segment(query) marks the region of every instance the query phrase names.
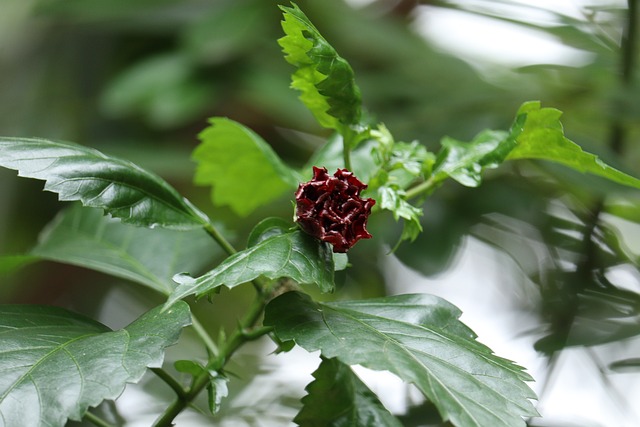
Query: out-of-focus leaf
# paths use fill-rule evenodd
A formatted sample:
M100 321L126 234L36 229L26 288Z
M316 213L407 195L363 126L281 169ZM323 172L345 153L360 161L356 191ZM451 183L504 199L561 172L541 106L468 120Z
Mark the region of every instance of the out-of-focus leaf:
M314 115L319 123L325 127L338 130L344 125L348 126L359 123L361 112L361 101L360 92L355 83L353 70L346 60L339 56L335 50L323 37L298 6L294 4L292 8L281 6L284 18L282 26L286 36L278 40L285 54L286 61L298 68L292 76L292 87L302 92L300 99Z
M215 205L229 205L238 215L246 216L258 207L275 199L287 190L293 191L299 182L298 177L294 171L284 164L274 151L260 136L238 123L225 118L212 118L209 125L199 136L201 143L193 153L193 158L198 164L195 176L195 183L199 185L212 185L211 199Z
M293 340L308 351L320 350L325 358L338 358L341 362L351 365L359 364L373 370L388 370L407 382L415 384L428 399L434 402L443 418L460 427L474 427L497 426L509 427L525 425L522 417L535 416L536 412L530 401L535 395L525 382L533 380L521 367L492 354L491 350L476 341L473 332L458 320L461 311L442 299L429 295L406 295L348 302L318 303L301 293L289 292L273 300L267 307L264 324L275 327L275 332L281 340Z
M159 367L163 360L165 348L175 343L182 328L190 324L189 306L181 302L161 313L159 307L151 310L122 330L112 331L104 325L78 314L57 307L25 305L10 305L0 306L0 351L2 358L0 385L0 418L4 426L39 427L44 426L63 427L68 419L80 420L89 406L97 406L103 399L113 399L121 394L126 384L139 381L148 366Z
M195 278L185 274L177 275L174 279L179 285L172 293L168 299L167 306L180 299L193 294L200 297L223 285L229 288L251 281L261 276L273 279L288 277L302 284L315 284L324 292L331 292L334 288L334 263L331 249L329 245L318 241L300 230L296 230L272 236L252 246L229 257L215 268L202 276Z
M101 100L101 107L106 114L113 117L125 117L135 115L142 116L148 123L157 128L164 129L182 125L199 116L211 102L212 94L212 89L210 85L200 81L194 77L194 65L186 55L170 53L150 58L132 66L112 81L103 94Z
M186 28L182 38L183 44L190 55L207 64L218 64L249 55L251 51L259 48L260 44L265 42L265 33L270 27L271 21L266 17L272 17L276 10L273 4L259 0L251 0L247 1L223 1L212 3L208 10L195 22Z
M611 370L619 372L626 372L631 371L635 372L640 371L640 358L631 358L617 361L610 364L609 367Z
M42 233L37 246L30 252L34 255L46 259L75 265L96 270L142 284L167 295L173 290L175 284L172 280L173 275L182 271L199 271L221 251L202 229L183 231L134 227L104 216L99 210L89 209L76 205L60 214Z
M7 255L3 256L0 256L0 278L7 276L25 266L38 261L38 257L29 255Z
M302 400L304 406L294 420L299 426L311 426L315 425L332 426L367 427L374 426L399 427L403 426L381 403L376 396L353 372L350 367L336 359L324 359L313 375L315 380L306 387L308 394Z
M130 162L105 155L93 149L70 143L31 138L5 138L0 138L0 166L17 170L20 176L47 181L43 189L60 194L58 199L66 201L79 200L86 206L101 208L114 217L121 218L123 222L148 227L161 226L169 228L184 229L199 227L208 222L208 218L160 177L137 166Z
M507 156L507 160L520 159L540 159L552 161L562 164L580 172L597 175L620 184L640 189L640 180L624 173L604 163L601 159L594 155L583 151L579 146L564 136L563 128L560 122L561 111L551 108L541 108L540 102L533 101L523 104L519 109L516 124L523 123L521 128L512 130L517 142ZM519 119L525 117L524 122Z

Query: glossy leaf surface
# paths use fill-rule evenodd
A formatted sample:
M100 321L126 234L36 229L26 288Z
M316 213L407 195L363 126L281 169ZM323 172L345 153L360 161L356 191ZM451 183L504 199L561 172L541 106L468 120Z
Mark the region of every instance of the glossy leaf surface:
M193 151L193 158L198 164L195 176L195 184L212 186L211 197L215 206L228 206L241 216L247 215L257 208L273 200L288 190L293 192L299 180L293 170L287 167L269 145L262 138L246 127L234 121L224 118L211 118L210 125L198 135L202 143Z
M65 425L67 419L80 420L88 407L98 405L103 399L114 399L122 393L126 384L140 380L147 367L160 367L164 356L164 349L177 341L181 329L190 323L189 306L181 302L160 314L160 307L153 309L122 330L114 331L95 321L75 313L57 307L24 305L0 305L0 351L2 376L0 374L0 418L3 426L40 427L60 427Z
M200 271L216 256L220 254L219 249L203 229L181 231L166 229L149 229L131 226L103 215L99 210L84 208L78 205L64 211L57 216L40 235L38 245L32 250L32 254L45 259L71 264L99 271L139 283L167 295L174 289L173 275L182 271Z
M349 366L336 359L324 359L313 375L315 380L306 387L308 394L302 400L304 406L294 420L299 426L339 426L362 427L376 426L401 427L402 425L380 402L377 397L355 374Z
M428 399L434 402L443 418L461 427L501 426L505 427L524 426L523 417L534 416L536 412L530 401L535 395L525 382L533 379L520 367L491 353L490 349L476 341L473 332L458 320L461 313L458 309L438 297L427 295L405 295L358 301L327 303L317 303L302 293L290 292L275 299L268 305L264 324L274 326L280 340L293 340L308 351L320 350L325 358L336 358L349 365L359 364L373 370L388 370L407 382L415 384Z
M278 40L285 54L286 61L298 68L292 76L292 87L301 92L300 98L322 126L338 130L343 125L357 124L360 120L361 97L360 92L355 83L353 70L346 60L339 56L335 50L324 38L301 10L294 3L293 7L281 7L284 13L284 18L282 26L286 36Z
M67 201L80 200L84 206L101 208L113 216L135 225L152 227L157 226L181 229L197 227L207 222L207 218L178 193L175 189L159 177L128 161L105 155L93 149L70 143L28 138L5 138L0 138L0 166L18 170L19 176L38 179L46 181L44 189L58 194L60 200Z
M315 284L324 292L331 292L334 287L334 264L332 252L329 245L318 241L299 230L278 234L260 241L256 245L232 255L211 271L197 278L193 278L185 274L178 275L173 279L180 284L169 297L168 305L180 299L193 294L200 297L220 286L231 288L263 276L269 279L288 277L301 284Z

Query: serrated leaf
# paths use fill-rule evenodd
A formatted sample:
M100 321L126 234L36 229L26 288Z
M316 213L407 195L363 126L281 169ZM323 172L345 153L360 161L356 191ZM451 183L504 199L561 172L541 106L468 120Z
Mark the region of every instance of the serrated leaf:
M70 143L31 138L10 138L2 137L0 141L0 166L19 171L19 176L38 179L46 181L44 189L58 194L60 200L68 201L79 200L86 206L101 208L114 217L120 218L124 222L147 227L160 226L179 229L184 229L198 227L208 222L207 217L193 206L172 187L159 177L128 161L105 155L93 149Z
M228 206L239 215L246 216L260 206L272 201L288 190L294 191L300 180L294 171L284 164L268 143L251 130L232 120L216 117L209 120L210 126L199 134L201 144L194 150L192 158L198 163L194 179L196 184L201 185L212 186L211 197L213 204L219 206Z
M315 380L306 387L308 394L302 400L304 406L293 421L302 426L334 426L367 427L374 426L401 427L402 425L380 402L375 394L354 374L350 367L336 359L324 359L313 375Z
M349 365L359 364L373 370L388 370L407 382L415 384L425 396L435 404L443 418L460 427L480 427L493 426L512 427L525 425L522 417L535 416L536 412L530 401L536 396L524 382L533 380L519 366L492 354L490 349L474 340L475 334L458 320L461 313L458 309L440 298L429 295L404 295L367 300L329 303L318 303L301 293L289 292L273 300L267 307L264 324L274 327L280 340L293 340L308 351L320 350L325 358L336 358Z
M384 186L378 189L381 210L382 209L391 211L396 221L400 218L404 218L403 231L400 241L407 240L414 241L422 230L422 226L420 222L420 218L423 214L422 209L416 207L407 202L404 196L405 192L394 187Z
M203 229L181 231L166 229L149 229L131 226L103 215L99 210L89 209L76 205L60 213L41 233L37 246L32 250L30 254L46 259L75 265L99 271L139 283L167 295L175 288L172 276L181 271L199 271L216 256L220 254L220 250Z
M361 112L361 97L359 89L355 83L353 70L346 60L339 56L335 50L324 38L297 5L293 4L293 7L280 7L283 13L282 27L286 35L277 41L284 50L286 61L298 68L292 76L292 87L302 92L300 98L323 127L339 130L344 125L348 126L359 123Z
M156 367L161 365L166 347L175 343L182 328L190 324L189 306L181 302L161 313L160 306L148 312L122 330L114 331L93 320L67 310L49 306L15 305L0 306L0 371L0 418L3 426L40 427L63 427L68 419L80 420L88 407L98 405L103 399L113 399L120 395L127 383L138 382L148 367Z
M524 117L523 125L518 129L511 130L516 133L517 143L507 156L507 160L518 159L541 159L560 163L582 173L589 173L600 176L623 185L640 188L640 180L624 173L604 163L601 159L594 155L583 151L581 147L565 137L560 119L562 112L553 108L541 108L540 102L532 101L522 105L518 112L518 118Z
M301 284L313 284L318 286L322 292L331 292L334 288L334 264L332 252L328 244L319 241L299 230L275 235L229 257L214 269L200 277L194 278L186 274L178 275L173 279L180 284L169 297L167 305L187 296L194 294L200 297L223 285L229 288L251 281L261 276L271 279L287 277Z
M462 142L446 136L441 142L442 148L437 157L433 170L433 180L438 182L450 177L466 186L475 187L481 184L481 174L484 169L498 166L504 159L504 153L499 149L510 143L509 134L503 131L484 131L479 134L469 143Z

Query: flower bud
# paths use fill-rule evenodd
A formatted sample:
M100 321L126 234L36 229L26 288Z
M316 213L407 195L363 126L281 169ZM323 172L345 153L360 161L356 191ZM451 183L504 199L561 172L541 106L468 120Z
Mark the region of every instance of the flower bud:
M361 199L360 192L368 187L360 181L348 169L338 169L333 176L329 175L326 168L320 168L313 166L314 175L311 181L300 184L295 194L296 202L296 219L302 229L309 234L323 241L333 245L333 251L342 253L346 252L360 239L367 239L373 237L366 231L366 223L372 207L375 203L375 199Z

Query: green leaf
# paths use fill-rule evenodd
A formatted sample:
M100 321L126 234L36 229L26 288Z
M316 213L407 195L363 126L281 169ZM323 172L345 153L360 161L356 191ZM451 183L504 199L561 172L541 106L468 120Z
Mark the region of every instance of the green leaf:
M229 288L251 281L261 276L271 279L286 277L290 278L301 284L316 284L322 292L331 292L334 288L334 266L333 255L329 245L319 241L299 230L294 231L278 234L261 241L254 246L239 252L229 257L215 268L202 276L195 278L185 274L177 275L174 279L179 285L170 296L166 305L170 305L180 299L193 294L200 297L223 285Z
M505 154L502 149L510 144L509 133L502 131L491 131L487 130L479 134L469 143L458 141L452 138L446 137L441 141L442 148L437 157L432 174L432 179L436 182L442 181L449 176L464 186L477 187L481 182L481 174L484 169L497 167L504 159Z
M220 409L221 403L224 398L228 396L228 385L229 379L215 370L208 370L198 362L187 360L180 360L175 362L174 367L180 372L186 373L194 377L202 374L206 372L209 378L209 381L207 385L208 397L208 402L211 413L215 415Z
M316 380L309 384L306 389L309 394L302 399L304 406L294 420L299 426L336 426L367 427L374 426L401 427L402 425L380 402L377 397L353 372L350 367L336 359L324 359L313 375Z
M103 399L114 399L120 395L127 383L138 382L148 367L161 367L165 348L175 343L182 328L190 324L189 306L181 302L160 314L160 306L143 315L127 327L118 331L112 331L104 325L78 314L56 307L25 305L0 305L0 353L2 357L0 383L0 418L5 426L38 427L63 427L67 419L80 420L88 407L98 405Z
M222 400L228 396L228 384L229 380L226 376L221 375L214 371L210 371L210 380L207 386L208 398L208 403L210 411L214 415L219 412Z
M294 171L285 165L269 145L260 137L249 129L234 121L224 118L210 118L210 126L200 133L201 144L193 151L193 158L198 164L195 176L195 183L199 185L212 185L211 198L213 203L218 206L227 205L239 215L246 216L258 207L275 199L288 190L293 191L300 180Z
M461 313L458 309L440 298L429 295L404 295L367 300L329 303L318 303L301 293L289 292L273 300L267 307L264 324L273 327L280 340L293 340L308 351L320 350L325 358L338 358L341 362L351 365L359 364L370 369L390 371L407 382L415 384L427 398L435 404L443 418L460 427L480 427L493 426L512 427L525 425L522 417L535 416L536 412L530 401L536 396L524 382L533 380L521 367L492 354L491 350L475 340L474 333L458 320Z
M342 127L359 123L361 114L361 97L359 89L355 83L353 70L346 60L339 56L335 50L323 37L297 5L293 4L293 8L281 6L284 18L281 25L286 35L277 41L284 50L286 61L298 68L292 76L292 87L302 92L300 98L305 105L313 114L318 122L324 127L338 130Z
M220 254L219 249L203 229L183 231L164 229L150 229L134 227L105 216L98 210L84 208L77 205L62 212L41 233L38 244L30 254L46 259L75 265L99 271L139 283L167 295L175 288L172 276L181 271L200 271L216 256Z
M378 189L380 204L380 208L391 211L396 221L400 218L404 218L403 232L400 241L407 240L414 241L423 229L419 218L423 215L422 209L416 207L407 202L405 198L405 192L396 188L387 186L383 186Z
M562 164L580 172L589 173L600 176L620 184L640 189L640 180L626 174L605 164L601 159L594 155L583 151L582 148L564 136L563 128L560 121L561 111L551 108L541 108L540 102L532 101L522 105L518 112L518 118L524 118L523 125L511 131L516 135L517 144L508 155L507 160L520 159L540 159L552 161ZM522 120L516 119L516 123Z
M0 142L0 166L19 171L19 176L38 179L46 181L44 189L59 194L59 199L65 201L80 200L84 206L101 208L114 217L121 218L123 222L149 227L158 226L180 229L197 227L208 222L207 217L193 206L160 177L145 170L130 162L105 155L93 149L70 143L28 138L11 138L1 137Z

